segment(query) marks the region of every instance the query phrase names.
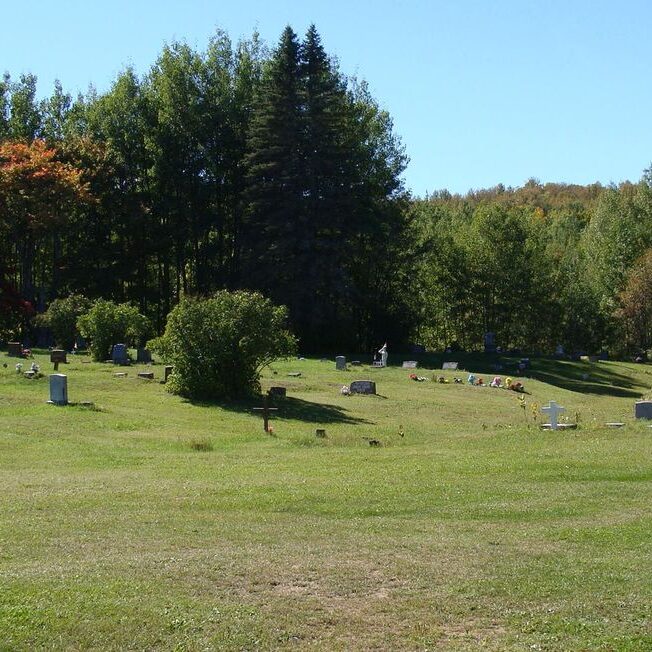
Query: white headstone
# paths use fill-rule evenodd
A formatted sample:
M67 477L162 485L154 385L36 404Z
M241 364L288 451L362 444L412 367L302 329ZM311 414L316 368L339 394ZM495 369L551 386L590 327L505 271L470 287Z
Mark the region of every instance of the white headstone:
M335 360L336 362L336 369L339 370L346 370L346 357L344 356L337 356Z
M49 376L50 394L50 403L57 405L68 405L67 384L67 376L63 374L52 374Z
M541 410L544 414L549 414L550 421L550 425L551 429L556 430L558 429L558 416L563 412L565 412L565 408L561 406L557 405L555 401L550 401L548 406L542 407Z
M652 419L652 401L648 400L646 401L637 401L635 404L635 418L640 419Z
M458 368L458 362L444 362L442 365L442 370L457 370Z
M416 361L403 361L402 366L402 368L410 369L414 369L417 368L418 362Z

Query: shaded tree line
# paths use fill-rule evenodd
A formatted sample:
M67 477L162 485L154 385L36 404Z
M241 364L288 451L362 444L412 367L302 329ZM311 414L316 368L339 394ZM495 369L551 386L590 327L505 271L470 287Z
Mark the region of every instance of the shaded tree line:
M387 112L382 110L363 82L344 77L313 26L301 40L289 26L271 51L255 36L235 44L219 31L201 53L180 42L168 45L143 77L126 68L106 93L89 92L74 99L57 83L50 98L38 101L35 76L3 77L0 86L0 337L15 333L56 299L75 295L132 304L161 334L167 315L183 298L210 295L219 290L251 289L286 307L302 351L368 350L386 340L396 349L411 340L436 349L456 343L466 349L481 349L484 333L492 331L503 348L550 352L560 343L569 351L595 352L606 347L618 354L652 346L650 270L652 252L652 172L646 170L641 181L618 186L543 184L532 178L521 188L496 187L456 196L444 190L423 199L411 199L400 180L408 160Z
M398 342L407 338L409 319L400 307L407 277L400 272L409 263L402 242L408 235L407 197L400 178L407 161L388 114L379 107L364 83L345 78L324 48L314 26L301 41L288 26L275 49L268 50L256 36L234 45L224 33L217 33L202 53L180 42L166 46L151 69L141 78L130 68L121 73L107 93L89 92L74 99L57 84L51 97L38 102L35 77L27 74L14 81L6 74L0 86L0 228L3 281L42 312L53 299L75 294L132 303L161 330L168 312L185 296L206 295L220 289L256 289L289 308L290 320L304 350L369 347L387 336ZM16 159L23 158L19 175Z

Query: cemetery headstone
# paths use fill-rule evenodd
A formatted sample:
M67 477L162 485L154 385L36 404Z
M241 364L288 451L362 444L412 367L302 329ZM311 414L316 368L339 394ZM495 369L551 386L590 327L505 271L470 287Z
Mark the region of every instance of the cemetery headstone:
M349 389L351 394L361 394L376 395L376 385L374 381L366 380L358 380L352 382Z
M549 427L554 430L556 430L559 428L558 419L559 415L563 412L565 412L565 408L559 405L554 401L550 401L548 406L541 407L541 412L549 415L550 422Z
M153 380L154 378L154 372L139 372L138 374L138 378Z
M52 349L50 352L50 363L67 363L67 354L65 350L59 349Z
M147 364L152 362L152 358L150 350L146 348L139 347L137 350L137 362Z
M444 362L442 365L442 370L457 370L458 368L458 362Z
M8 350L7 356L11 357L22 357L22 346L20 342L7 342Z
M640 419L652 419L652 403L651 399L646 401L637 401L635 404L635 418Z
M280 386L271 386L268 391L268 395L271 397L287 397L287 388Z
M416 361L403 361L402 366L402 368L407 369L413 369L417 368L418 362Z
M277 411L278 408L269 407L269 399L267 395L263 395L263 406L259 407L253 408L254 411L258 411L262 413L264 430L266 432L270 432L269 422L270 412Z
M173 366L171 365L166 365L164 368L164 383L167 383L169 377L173 371Z
M67 383L67 376L64 374L53 374L49 376L50 399L49 403L63 406L68 404Z
M126 344L114 344L112 350L112 359L113 363L124 366L129 364L129 361Z
M496 353L495 333L491 332L486 332L484 336L484 353Z
M54 349L50 353L50 359L51 363L53 363L55 371L58 371L59 365L61 363L67 363L66 350Z
M325 438L326 436L326 430L324 429L316 429L315 432L316 437L321 438Z
M336 364L336 370L346 370L346 357L344 356L336 356L335 360Z

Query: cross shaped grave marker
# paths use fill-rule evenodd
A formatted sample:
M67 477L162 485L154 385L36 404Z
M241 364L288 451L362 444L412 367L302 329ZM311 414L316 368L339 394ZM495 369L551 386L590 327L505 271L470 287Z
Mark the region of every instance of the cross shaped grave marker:
M549 414L550 421L550 425L551 429L556 430L558 429L558 415L565 411L565 408L556 404L556 401L549 401L549 405L541 408L541 412Z
M279 410L277 408L273 408L269 407L269 400L267 395L263 395L263 407L257 407L252 409L255 411L262 411L262 414L264 422L264 431L269 433L269 422L270 412Z

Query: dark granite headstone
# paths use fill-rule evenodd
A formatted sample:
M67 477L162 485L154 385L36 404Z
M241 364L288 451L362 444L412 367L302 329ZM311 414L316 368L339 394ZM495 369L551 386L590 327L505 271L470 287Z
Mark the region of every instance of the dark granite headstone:
M124 365L128 365L130 362L127 352L127 348L125 344L114 344L112 350L112 360L114 364Z
M147 364L152 362L151 352L146 348L139 347L137 350L137 363L143 363Z
M646 401L637 401L635 404L635 417L638 419L652 419L652 400L648 400Z
M50 352L50 363L67 363L67 354L65 350L59 349L52 349Z
M366 380L360 380L354 381L350 384L350 394L367 394L376 395L376 385L374 381Z

